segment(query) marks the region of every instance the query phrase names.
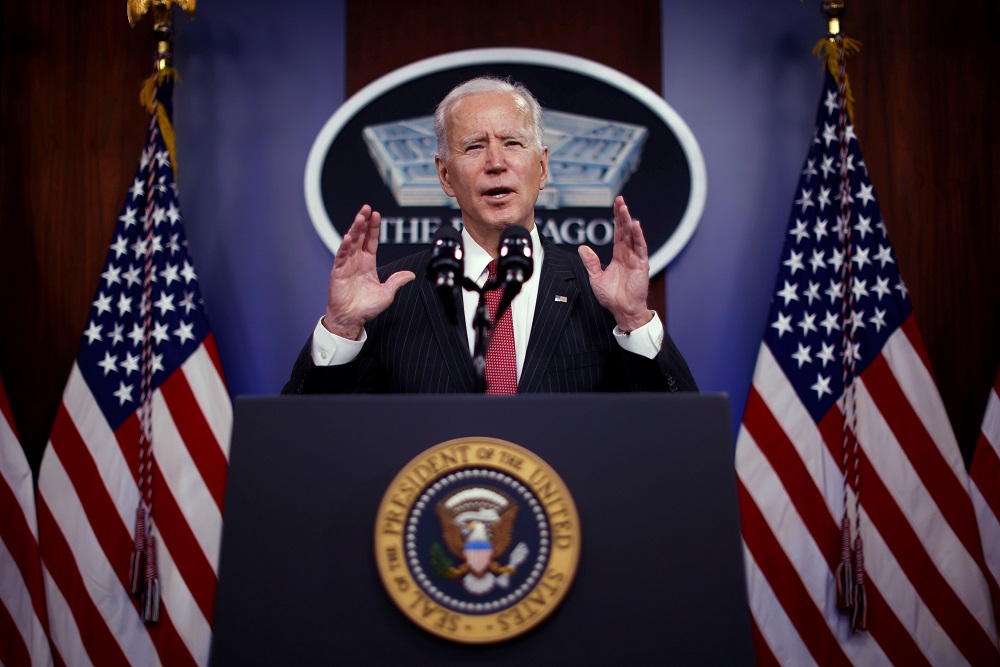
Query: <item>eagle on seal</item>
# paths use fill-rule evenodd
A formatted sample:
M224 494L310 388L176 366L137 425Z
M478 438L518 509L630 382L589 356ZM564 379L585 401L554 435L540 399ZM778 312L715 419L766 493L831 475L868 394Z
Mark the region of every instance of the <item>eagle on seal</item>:
M518 511L518 505L502 492L482 487L468 487L457 491L446 497L436 505L435 512L441 524L443 540L451 554L462 561L461 565L449 568L445 575L453 580L470 575L481 579L489 573L496 575L512 575L517 568L514 564L502 565L498 560L510 547L514 524Z

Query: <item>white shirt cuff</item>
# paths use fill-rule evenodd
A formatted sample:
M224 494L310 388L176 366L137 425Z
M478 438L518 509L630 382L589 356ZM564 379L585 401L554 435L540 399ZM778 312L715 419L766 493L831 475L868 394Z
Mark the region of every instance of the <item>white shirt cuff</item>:
M343 338L332 333L323 326L321 317L316 326L312 335L311 356L313 363L317 366L329 366L346 364L357 358L367 338L367 333L363 328L360 340L355 341Z
M629 333L623 332L617 325L613 331L616 341L625 350L652 359L658 354L662 346L664 335L663 325L656 313L653 310L653 317L647 324Z

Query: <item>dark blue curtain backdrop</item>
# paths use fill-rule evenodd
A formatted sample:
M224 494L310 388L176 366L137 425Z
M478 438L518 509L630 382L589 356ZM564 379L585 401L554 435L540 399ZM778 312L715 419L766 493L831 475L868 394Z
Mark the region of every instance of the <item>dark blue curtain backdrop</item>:
M323 311L332 258L308 219L303 193L304 163L315 136L345 97L344 5L326 0L302 0L291 5L259 0L248 0L237 7L221 2L200 3L195 21L177 15L176 63L183 80L174 95L181 200L191 247L232 395L278 393L305 338ZM700 144L707 165L708 203L690 244L667 269L668 326L703 390L726 392L730 395L734 430L739 425L766 316L795 186L806 153L822 83L821 65L809 52L826 28L815 1L804 5L786 0L749 3L732 0L662 0L663 97L687 122ZM377 26L372 26L372 48L406 48L379 44ZM652 218L656 211L638 211L639 218ZM353 207L364 204L362 192Z

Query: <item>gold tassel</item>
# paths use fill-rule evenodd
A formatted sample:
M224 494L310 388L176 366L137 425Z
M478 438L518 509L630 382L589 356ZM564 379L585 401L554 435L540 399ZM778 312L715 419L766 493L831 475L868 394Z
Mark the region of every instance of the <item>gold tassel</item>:
M839 52L837 42L834 38L823 38L817 42L812 52L816 56L821 60L825 60L827 67L837 83L840 84L839 71ZM860 50L861 45L859 41L845 37L842 41L845 57L853 55ZM854 99L847 75L845 70L845 90L847 101L848 116L853 123L853 107Z
M175 174L177 169L175 138L175 133L167 113L163 106L156 103L155 97L157 86L162 84L168 77L179 83L181 79L175 68L167 67L147 78L144 82L139 95L140 102L147 112L152 113L155 105L159 127L169 154Z

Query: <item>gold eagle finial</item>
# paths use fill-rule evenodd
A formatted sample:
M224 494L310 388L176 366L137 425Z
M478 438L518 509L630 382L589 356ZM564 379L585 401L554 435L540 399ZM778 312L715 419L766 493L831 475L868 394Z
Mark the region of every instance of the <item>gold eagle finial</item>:
M134 27L142 17L142 16L148 12L151 6L156 6L169 11L173 5L177 5L187 12L189 16L193 16L195 11L196 0L127 0L127 15L130 26Z

